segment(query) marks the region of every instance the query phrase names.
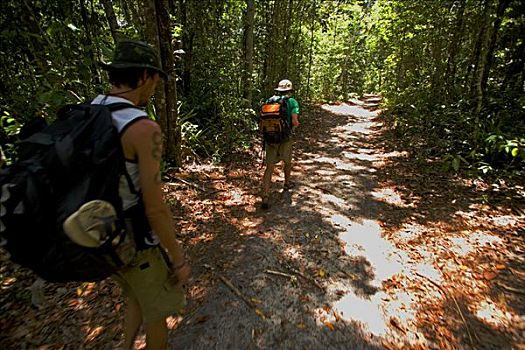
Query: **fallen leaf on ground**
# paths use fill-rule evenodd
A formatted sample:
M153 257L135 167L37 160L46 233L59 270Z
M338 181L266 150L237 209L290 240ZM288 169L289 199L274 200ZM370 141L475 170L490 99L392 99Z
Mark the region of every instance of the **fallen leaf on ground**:
M483 275L484 279L489 280L495 279L494 278L498 275L494 272L490 271L487 271L483 273Z

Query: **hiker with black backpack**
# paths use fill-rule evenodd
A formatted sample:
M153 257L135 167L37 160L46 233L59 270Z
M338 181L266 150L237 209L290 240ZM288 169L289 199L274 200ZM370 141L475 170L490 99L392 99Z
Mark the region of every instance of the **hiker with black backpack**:
M135 258L129 265L115 274L115 278L123 288L128 300L124 329L125 340L124 347L131 349L140 325L144 324L148 349L165 349L167 345L167 334L166 317L175 312L179 312L185 303L183 285L188 281L191 272L181 247L175 237L171 211L163 201L160 167L163 143L161 129L157 123L147 118L146 113L135 108L128 108L113 112L113 119L120 133L127 172L134 188L130 189L125 178L121 178L120 195L123 200L124 210L136 210L133 214L135 237L138 252ZM102 66L107 70L112 87L109 94L96 97L92 103L97 104L129 103L140 107L145 106L153 94L160 77L167 78L167 74L161 68L160 62L154 49L145 43L133 41L122 41L116 48L113 62ZM142 202L143 208L135 204Z
M269 200L272 175L276 164L282 160L284 163L284 190L290 190L293 186L291 179L293 140L292 135L294 130L299 124L299 117L300 111L298 102L292 97L293 91L293 86L291 80L285 79L280 81L275 89L276 94L270 98L262 105L259 122L259 127L264 139L265 157L265 163L266 167L263 177L263 183L261 207L264 209L269 209Z
M101 65L108 73L112 87L108 94L98 96L90 103L66 106L59 111L55 122L33 129L19 142L17 160L0 171L0 246L6 250L13 262L31 269L40 277L50 282L99 281L111 276L121 285L128 302L124 323L124 348L131 349L140 326L144 325L147 349L167 349L167 333L166 317L181 310L185 303L183 286L189 279L191 270L185 259L183 251L175 236L171 212L163 200L160 166L163 142L160 127L140 108L146 105L161 77L167 79L167 74L163 71L156 51L146 43L138 41L122 41L117 44L112 63Z

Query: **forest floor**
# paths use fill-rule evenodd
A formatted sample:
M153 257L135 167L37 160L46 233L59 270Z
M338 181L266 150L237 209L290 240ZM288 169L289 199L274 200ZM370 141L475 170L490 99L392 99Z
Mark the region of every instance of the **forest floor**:
M229 164L192 166L172 175L165 190L193 266L193 280L188 290L188 305L182 317L169 317L171 349L525 349L525 191L523 184L500 181L490 183L443 172L438 162L417 157L413 149L403 149L387 128L379 112L361 103L306 107L296 140L293 176L296 186L290 191L283 191L282 167L275 173L270 210L260 209L259 187L263 167L255 155L239 155ZM122 343L122 300L119 289L114 282L56 285L45 285L46 302L38 309L31 306L31 286L35 277L23 269L17 269L0 254L0 348L5 349L113 349ZM139 338L135 346L142 349L144 338Z

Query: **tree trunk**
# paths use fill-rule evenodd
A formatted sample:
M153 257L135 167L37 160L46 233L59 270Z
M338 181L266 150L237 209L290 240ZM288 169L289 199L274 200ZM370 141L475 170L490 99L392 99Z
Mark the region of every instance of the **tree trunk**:
M285 33L283 49L282 52L284 64L283 63L284 71L280 74L283 74L283 76L288 78L289 64L290 48L289 41L290 33L290 29L292 21L291 20L293 15L292 12L292 1L294 0L289 0L287 6L286 12L282 12L287 14L284 23L285 29L284 27L283 32Z
M191 84L193 60L193 54L194 28L193 23L190 23L188 13L190 11L189 7L190 5L184 0L179 0L180 12L180 18L182 30L182 36L181 34L182 43L182 47L185 53L182 67L181 86L182 94L185 96L189 96L191 89Z
M456 61L456 57L458 53L459 46L459 42L463 32L464 28L464 16L466 1L464 0L460 0L459 8L456 17L456 22L455 26L448 51L448 55L446 71L445 78L447 82L446 90L449 95L452 93L455 87L457 65Z
M244 46L244 67L245 65L244 74L244 88L243 97L246 101L247 107L251 107L252 103L253 79L253 64L254 42L254 38L253 31L254 27L255 9L255 0L246 0L247 6L245 16L244 39L245 37Z
M505 11L510 4L511 0L500 0L498 6L497 10L496 15L492 29L490 40L486 54L486 58L485 59L486 63L484 67L482 72L481 83L481 88L484 96L486 89L487 83L490 71L494 57L494 52L498 33Z
M177 167L182 167L181 146L181 130L178 125L177 104L176 78L174 69L175 63L173 54L170 19L168 9L169 4L167 0L155 0L160 48L162 67L167 72L169 77L164 84L164 92L165 101L158 101L164 105L160 110L165 110L165 127L164 131L166 140L166 158L169 163Z
M269 94L272 90L277 76L276 69L279 63L279 56L275 46L278 46L279 39L277 35L279 32L277 27L279 11L279 7L278 0L277 0L267 5L266 17L267 28L268 28L265 40L265 52L263 90L265 95Z
M160 126L163 133L163 148L165 151L165 157L169 157L168 152L168 140L169 134L167 120L166 95L165 82L160 82L160 85L156 90L154 97L154 103L157 121ZM145 32L148 43L154 47L159 52L160 43L159 36L159 32L157 18L156 0L143 0L142 6L143 10L143 17L149 19L146 23Z
M89 18L85 4L85 0L80 0L80 8L83 26L85 31L84 40L85 47L89 57L89 62L90 68L92 75L92 83L95 87L100 84L99 76L96 62L96 58L94 49L94 45L90 28L89 22Z
M47 34L42 28L38 18L40 12L31 7L27 0L23 0L24 8L22 22L26 25L30 33L35 35L29 36L27 41L30 46L26 52L29 60L34 62L38 68L40 73L46 72L47 68L45 49L46 45L53 50L57 50L56 49L50 40Z
M145 20L145 16L146 10L145 12L146 0L140 0L138 1L132 1L128 3L130 11L132 15L134 27L139 33L140 37L147 37L146 28L148 25ZM128 0L123 0L126 1ZM142 12L141 10L142 7Z
M480 62L483 55L483 46L485 39L489 16L489 3L485 0L482 5L483 6L482 13L480 20L479 29L472 55L471 64L468 65L467 73L465 78L465 82L470 83L470 92L473 97L475 95L476 87L476 78L478 75Z
M110 0L101 0L102 3L104 7L107 20L109 24L111 34L115 43L118 41L118 35L119 37L118 31L119 27L115 13L112 4Z
M310 42L309 59L307 77L307 101L309 101L310 97L310 85L311 71L313 59L314 39L315 25L314 27L315 20L316 6L316 2L317 1L313 0L312 3L311 25L310 32L310 38L311 36Z

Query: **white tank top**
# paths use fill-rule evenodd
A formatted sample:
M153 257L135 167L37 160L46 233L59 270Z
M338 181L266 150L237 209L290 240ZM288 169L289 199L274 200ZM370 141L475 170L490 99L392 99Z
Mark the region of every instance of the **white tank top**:
M135 205L139 200L138 192L140 192L138 165L136 160L126 159L125 164L127 172L129 175L133 186L137 193L133 193L130 188L128 181L124 175L121 176L119 186L119 194L123 203L123 209L126 210ZM147 114L143 111L136 108L124 108L116 111L112 113L113 124L117 129L120 135L130 123L138 118L142 118L147 117ZM102 95L98 95L90 104L99 104L106 105L116 103L126 103L133 105L132 101L116 96Z

